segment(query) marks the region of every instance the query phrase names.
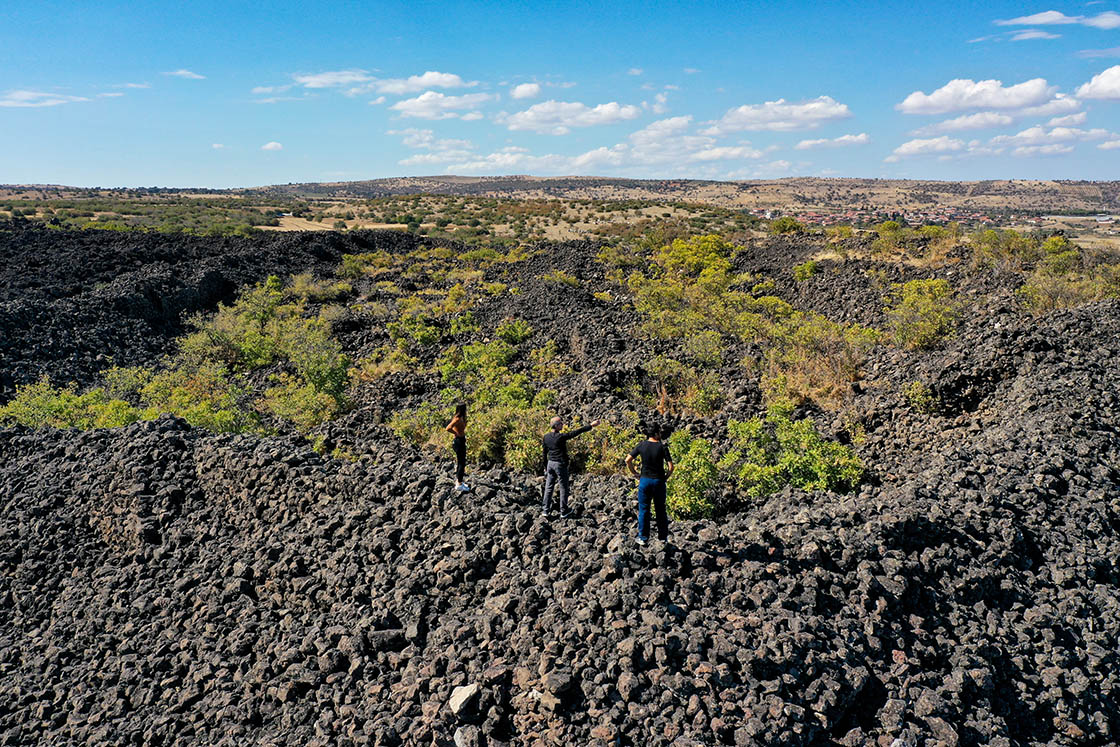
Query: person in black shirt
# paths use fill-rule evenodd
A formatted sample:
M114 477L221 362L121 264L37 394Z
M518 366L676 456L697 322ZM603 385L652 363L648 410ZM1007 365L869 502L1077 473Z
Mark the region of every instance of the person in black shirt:
M555 486L559 482L559 507L561 519L571 515L568 505L569 483L567 441L590 430L600 424L600 420L593 420L589 425L566 432L562 432L564 422L561 417L557 416L550 421L551 431L542 438L543 453L546 466L545 483L543 494L542 514L547 517L550 510Z
M668 521L666 509L666 482L674 470L674 466L668 447L662 441L667 434L659 424L648 424L646 430L647 439L638 444L626 458L626 466L634 476L639 478L638 493L638 530L637 543L644 546L649 538L649 521L651 509L651 502L655 512L659 540L666 541L668 537ZM641 463L640 474L634 462L635 457L640 457Z

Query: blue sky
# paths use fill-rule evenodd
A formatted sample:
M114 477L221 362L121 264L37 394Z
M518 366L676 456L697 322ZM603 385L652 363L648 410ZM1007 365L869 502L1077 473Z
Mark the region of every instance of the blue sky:
M590 3L535 2L523 8L492 2L153 2L7 1L0 31L0 183L54 183L88 186L238 186L436 174L520 174L747 179L805 175L955 179L1013 178L1117 179L1120 170L1120 2L959 4L894 2Z

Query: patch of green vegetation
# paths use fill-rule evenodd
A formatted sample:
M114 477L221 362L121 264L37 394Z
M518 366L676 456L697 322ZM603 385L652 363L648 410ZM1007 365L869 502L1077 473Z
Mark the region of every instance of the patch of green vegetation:
M936 408L936 401L929 387L924 383L918 380L914 380L905 386L903 390L903 394L908 404L914 411L924 414L930 414L934 412Z
M819 268L817 262L809 260L801 264L795 265L793 269L793 276L796 281L802 282L807 280L818 272Z
M1077 246L1062 236L1051 236L1041 244L1040 249L1042 253L1033 271L1019 290L1019 295L1030 310L1037 313L1063 308L1070 308L1106 298L1120 298L1120 265L1094 262Z
M497 337L501 340L511 345L517 345L531 337L534 331L531 325L523 319L519 319L507 318L498 325L495 332Z
M800 234L805 232L805 226L794 218L790 216L782 216L770 222L769 230L771 234L778 235Z
M562 270L556 269L541 276L541 279L547 282L558 284L573 288L579 288L581 284L579 279L573 275Z
M727 427L732 445L719 461L719 467L732 475L739 490L749 499L756 499L778 491L788 485L801 490L825 490L842 493L851 492L863 478L863 467L858 457L846 446L821 439L810 419L791 420L787 411L772 407L766 418L753 418L747 421L729 420Z
M885 309L896 344L909 349L921 349L933 347L954 332L960 313L961 304L946 280L938 278L925 280L913 280L901 285L894 285L889 300L889 304Z
M674 460L674 471L666 486L666 502L670 515L677 519L692 519L707 518L714 515L717 507L712 493L720 480L718 467L713 458L713 448L711 442L705 439L693 437L688 430L678 430L668 439L667 444Z
M0 409L0 424L18 424L30 427L78 428L83 429L120 427L144 418L144 413L123 400L111 398L103 388L95 388L80 394L74 384L59 388L53 387L48 377L44 376L38 382L17 388L16 396Z

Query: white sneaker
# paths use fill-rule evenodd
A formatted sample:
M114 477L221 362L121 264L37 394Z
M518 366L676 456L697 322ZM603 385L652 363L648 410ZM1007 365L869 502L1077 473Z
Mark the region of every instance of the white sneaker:
M465 493L470 492L471 489L469 485L464 483L456 487L458 491Z

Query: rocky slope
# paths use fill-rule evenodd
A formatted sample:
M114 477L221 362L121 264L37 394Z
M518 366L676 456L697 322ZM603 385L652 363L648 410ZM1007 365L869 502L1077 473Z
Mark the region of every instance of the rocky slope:
M169 417L112 431L0 431L0 744L587 744L1106 745L1119 739L1117 654L1120 630L1120 304L1112 301L1032 320L1013 308L1010 281L970 275L959 284L985 289L986 307L944 349L918 355L885 348L869 362L869 379L852 406L868 437L859 448L874 478L851 496L786 490L744 512L712 521L674 522L672 545L634 545L632 483L621 478L577 478L575 518L549 522L538 516L535 480L496 469L476 475L479 491L463 498L452 493L446 467L383 440L367 440L356 464L319 457L302 440L210 435ZM859 302L858 271L841 269L784 290L835 315L874 324L878 306ZM940 408L925 416L904 405L898 384L915 379L929 382ZM14 345L6 360L49 371L58 362ZM603 341L602 368L588 371L589 382L624 361ZM322 237L298 237L289 255L299 262ZM779 265L786 246L773 245L750 261ZM577 246L557 255L576 272ZM142 358L145 348L125 346L121 353ZM594 325L594 314L581 311L577 323ZM360 414L341 429L357 433Z

